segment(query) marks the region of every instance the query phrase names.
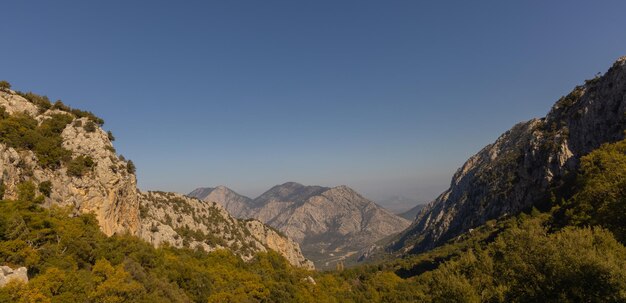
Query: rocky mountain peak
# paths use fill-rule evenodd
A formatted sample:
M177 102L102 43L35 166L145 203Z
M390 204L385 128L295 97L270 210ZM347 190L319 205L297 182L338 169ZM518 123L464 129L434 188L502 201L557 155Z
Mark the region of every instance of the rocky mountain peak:
M550 208L550 193L575 174L580 157L606 143L623 139L626 126L626 58L622 57L603 75L589 80L558 100L545 117L518 124L469 159L453 176L450 188L427 206L418 214L415 223L393 242L389 249L413 252L419 252L440 244L489 220L516 214L531 207Z
M189 194L205 201L216 201L238 218L255 218L274 227L301 244L303 252L308 258L316 262L316 266L331 267L337 262L356 255L357 251L370 245L383 237L399 232L409 225L409 221L394 215L365 198L354 190L344 185L331 188L319 186L307 186L294 182L289 182L274 186L254 200L238 195L214 195L215 190L208 194L198 189ZM198 196L202 192L205 196Z
M266 203L272 201L280 201L301 202L311 196L319 194L329 189L330 188L318 186L305 186L299 183L293 182L288 182L283 184L274 186L269 190L264 193L260 196L254 199L255 204L261 204Z

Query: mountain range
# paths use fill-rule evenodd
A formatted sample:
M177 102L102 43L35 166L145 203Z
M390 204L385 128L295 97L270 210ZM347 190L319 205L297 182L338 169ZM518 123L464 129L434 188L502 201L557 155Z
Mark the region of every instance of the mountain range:
M252 218L257 219L277 229L301 245L304 255L315 262L317 267L324 268L334 266L338 261L349 262L360 251L372 245L383 238L397 233L409 226L410 221L395 215L359 194L348 186L340 186L331 188L318 186L306 186L292 181L273 187L254 199L243 196L223 186L212 188L198 188L187 195L208 202L216 202L224 207L236 218Z

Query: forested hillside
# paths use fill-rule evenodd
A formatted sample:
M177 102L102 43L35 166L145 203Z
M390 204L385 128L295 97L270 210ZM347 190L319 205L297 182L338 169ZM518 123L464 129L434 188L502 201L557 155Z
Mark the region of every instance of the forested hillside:
M623 217L626 203L626 141L605 145L584 158L576 184L570 188L573 197L558 203L552 211L543 213L536 211L501 220L494 220L430 252L401 259L332 272L312 272L292 267L277 253L259 253L248 263L224 250L208 253L203 251L168 247L157 248L132 236L107 236L102 234L93 215L73 215L69 209L61 207L42 208L32 185L22 184L17 200L5 200L0 203L0 261L11 266L28 266L31 279L28 284L12 283L0 290L0 302L421 302L623 302L626 298L626 254Z

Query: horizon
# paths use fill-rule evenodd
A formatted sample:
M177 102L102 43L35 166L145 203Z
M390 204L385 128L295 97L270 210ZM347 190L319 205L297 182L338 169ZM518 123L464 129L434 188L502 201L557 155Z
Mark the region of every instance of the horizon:
M48 95L51 100L61 99L70 106L94 112L106 121L104 128L113 132L117 151L135 162L139 187L143 190L166 190L186 194L196 188L223 185L247 197L255 197L275 185L290 182L331 187L347 185L377 203L394 195L429 203L449 186L453 173L470 157L518 122L544 116L559 98L599 72L604 73L618 57L626 55L626 40L621 39L626 23L620 15L626 4L618 1L598 3L562 1L547 3L501 3L497 2L441 4L350 2L293 3L289 2L201 3L170 5L164 2L125 3L113 2L90 4L61 1L50 3L6 3L7 15L0 22L6 30L0 55L5 58L0 79L10 81L15 89Z

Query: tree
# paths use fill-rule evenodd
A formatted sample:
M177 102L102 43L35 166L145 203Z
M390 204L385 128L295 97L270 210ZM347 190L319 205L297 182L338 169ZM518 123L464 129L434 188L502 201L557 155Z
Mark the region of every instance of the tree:
M581 172L579 179L581 187L571 200L568 213L571 222L578 225L600 225L611 230L619 241L626 244L626 139L612 144L605 144L581 159Z
M128 160L127 165L127 169L128 173L133 174L135 174L136 170L136 168L134 164L131 160Z
M11 88L11 84L8 82L4 80L0 81L0 90L7 90Z
M84 124L84 130L89 133L97 131L96 130L96 124L92 121L88 121L88 122Z
M51 181L44 181L40 183L38 187L39 187L39 192L45 196L46 197L50 197L50 195L52 191L52 185Z
M81 177L95 166L95 163L91 157L82 155L75 158L68 163L67 170L67 174L70 176Z

